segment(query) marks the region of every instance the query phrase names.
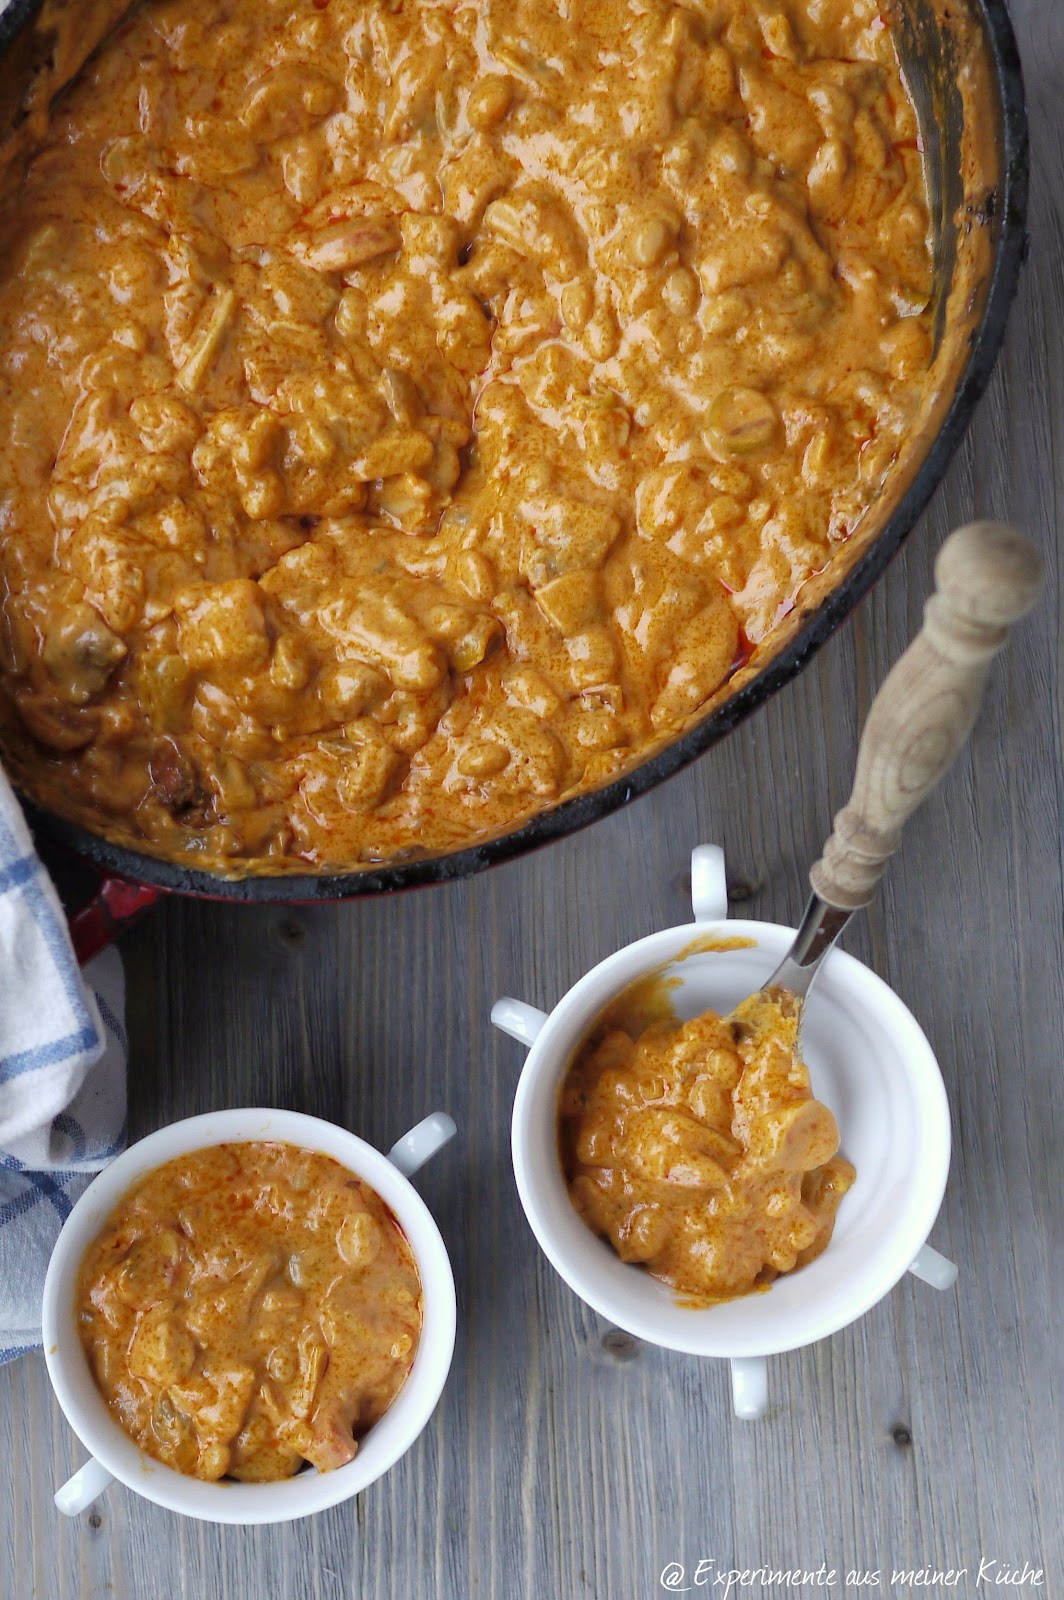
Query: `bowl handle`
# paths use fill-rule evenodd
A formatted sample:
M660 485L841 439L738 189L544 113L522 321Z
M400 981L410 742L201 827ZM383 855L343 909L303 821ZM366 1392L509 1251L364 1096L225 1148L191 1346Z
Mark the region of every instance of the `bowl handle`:
M938 1290L947 1290L956 1283L959 1270L956 1264L925 1243L908 1268L911 1273Z
M54 1502L59 1511L66 1516L75 1517L92 1505L114 1480L112 1475L94 1457L90 1457L86 1464L68 1480L54 1495Z
M491 1010L490 1019L493 1025L518 1041L528 1046L533 1045L547 1018L547 1014L541 1010L518 1000L508 997L503 997L496 1001Z
M435 1112L426 1117L400 1138L387 1154L387 1158L404 1176L409 1177L437 1153L456 1133L456 1124L450 1116L442 1112Z
M768 1405L767 1362L764 1357L732 1358L730 1362L734 1413L737 1417L744 1420L755 1420L764 1416Z
M721 847L716 845L699 845L692 851L691 864L691 888L692 908L696 922L718 922L726 919L728 914L727 884L724 853Z

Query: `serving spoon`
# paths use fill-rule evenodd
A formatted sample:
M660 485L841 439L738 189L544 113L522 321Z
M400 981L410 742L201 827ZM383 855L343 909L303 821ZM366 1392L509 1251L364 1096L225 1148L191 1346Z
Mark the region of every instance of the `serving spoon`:
M806 999L824 960L855 913L869 904L889 859L900 847L903 825L944 778L969 737L979 710L990 664L1007 642L1010 627L1034 607L1043 589L1043 564L1038 550L1017 530L994 522L977 522L958 529L944 543L935 562L936 589L926 604L922 629L888 675L874 700L861 735L852 792L808 877L813 891L790 949L764 986L731 1014L748 1031L771 1030L773 1010L796 1022L796 1044Z

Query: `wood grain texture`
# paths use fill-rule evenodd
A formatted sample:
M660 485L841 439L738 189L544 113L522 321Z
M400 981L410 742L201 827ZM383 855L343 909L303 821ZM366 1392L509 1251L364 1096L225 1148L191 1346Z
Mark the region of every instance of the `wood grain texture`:
M0 1443L9 1469L0 1514L0 1596L11 1599L336 1600L651 1600L666 1562L788 1566L884 1568L883 1595L911 1593L888 1582L891 1568L977 1566L981 1556L1047 1569L1041 1591L921 1588L914 1595L1064 1594L1061 1316L1064 981L1064 760L1059 531L1064 525L1064 107L1064 6L1057 0L1012 0L1027 73L1033 132L1032 252L1000 365L963 450L902 557L802 678L695 768L582 835L474 881L375 902L302 911L167 904L129 936L132 1132L197 1111L259 1100L342 1120L382 1145L437 1105L457 1116L460 1137L418 1180L451 1248L459 1290L460 1333L451 1380L432 1426L400 1466L355 1502L301 1524L255 1531L194 1525L112 1489L93 1518L67 1524L52 1510L51 1490L82 1458L34 1356L0 1372ZM793 923L829 819L850 790L857 730L875 687L919 624L936 549L949 529L978 515L1015 522L1043 547L1048 596L992 673L984 715L944 790L914 818L875 903L844 942L900 993L929 1033L948 1084L956 1136L952 1174L933 1243L962 1264L958 1290L943 1296L909 1279L852 1329L773 1363L771 1417L755 1426L731 1420L725 1365L625 1345L576 1300L537 1253L513 1191L507 1121L521 1050L488 1028L489 1004L505 992L548 1007L590 965L630 938L686 918L686 860L694 842L721 841L744 914ZM856 1597L877 1592L840 1582L833 1587L742 1592Z

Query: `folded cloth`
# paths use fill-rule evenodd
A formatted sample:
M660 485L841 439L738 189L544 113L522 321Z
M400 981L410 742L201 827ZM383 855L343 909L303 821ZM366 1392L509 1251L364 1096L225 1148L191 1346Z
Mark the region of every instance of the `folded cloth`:
M0 771L0 1363L41 1344L40 1303L47 1262L58 1230L93 1174L121 1149L125 1140L125 1071L128 1052L124 1029L124 981L120 959L112 949L79 972L58 897L36 854L20 808L6 779Z

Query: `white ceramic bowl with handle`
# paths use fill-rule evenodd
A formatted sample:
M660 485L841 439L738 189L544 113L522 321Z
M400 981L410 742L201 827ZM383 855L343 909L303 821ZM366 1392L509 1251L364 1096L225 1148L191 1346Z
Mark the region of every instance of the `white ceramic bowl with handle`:
M285 1521L317 1512L358 1494L393 1465L417 1439L436 1407L450 1368L456 1332L455 1286L447 1252L431 1213L408 1178L454 1135L455 1123L443 1113L433 1113L402 1137L386 1155L341 1127L307 1115L277 1109L236 1109L196 1116L167 1126L132 1145L96 1177L72 1210L54 1247L46 1278L42 1312L45 1359L54 1391L70 1424L92 1457L57 1493L56 1504L68 1516L85 1510L115 1479L155 1503L201 1520L248 1525ZM76 1285L84 1253L122 1197L150 1171L183 1154L226 1142L280 1141L330 1156L373 1188L391 1210L406 1235L422 1281L423 1329L410 1374L389 1409L364 1437L352 1462L324 1474L308 1468L288 1480L266 1483L206 1482L178 1472L145 1454L116 1422L95 1384L77 1332Z
M808 1001L802 1031L802 1050L816 1095L834 1112L841 1132L841 1151L857 1168L857 1181L841 1202L832 1239L824 1254L799 1271L779 1277L768 1290L695 1311L640 1267L623 1263L610 1246L587 1227L570 1202L558 1155L557 1108L560 1087L574 1053L601 1012L626 986L658 969L679 982L671 997L678 1015L686 1020L710 1008L725 1015L769 977L792 942L793 930L772 924L728 919L723 853L715 846L701 846L692 857L692 894L696 922L650 935L607 958L579 981L548 1015L513 999L500 999L491 1011L494 1024L530 1047L516 1093L512 1125L513 1164L521 1201L537 1241L568 1285L603 1317L645 1341L680 1351L731 1360L735 1413L748 1419L763 1415L768 1401L766 1357L805 1345L843 1328L874 1306L909 1270L941 1289L956 1281L956 1267L926 1244L944 1193L950 1158L950 1125L944 1085L930 1045L914 1018L893 991L854 958L836 950L827 959ZM748 939L740 948L711 948L716 937L722 946Z

